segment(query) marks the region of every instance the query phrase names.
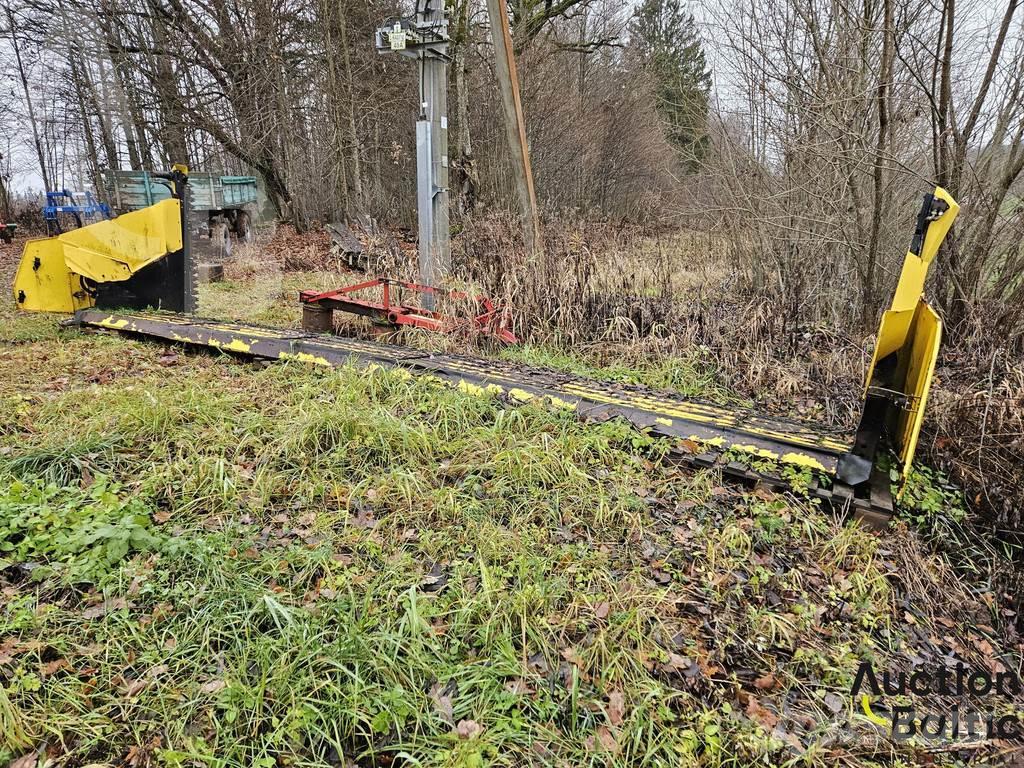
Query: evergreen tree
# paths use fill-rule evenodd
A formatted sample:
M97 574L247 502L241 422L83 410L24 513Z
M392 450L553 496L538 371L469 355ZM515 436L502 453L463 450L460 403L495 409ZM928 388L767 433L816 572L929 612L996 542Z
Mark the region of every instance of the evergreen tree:
M643 0L635 12L629 28L632 49L653 78L658 110L665 124L667 137L680 152L687 166L695 169L707 151L708 141L706 128L711 77L692 14L685 10L682 0Z

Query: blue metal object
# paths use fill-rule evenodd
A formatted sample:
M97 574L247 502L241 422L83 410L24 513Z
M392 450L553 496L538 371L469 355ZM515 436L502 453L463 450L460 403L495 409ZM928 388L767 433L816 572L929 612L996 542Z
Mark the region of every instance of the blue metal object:
M46 191L46 204L43 208L43 214L49 236L61 234L64 230L61 220L61 214L72 217L75 221L77 229L100 220L112 218L112 213L110 208L106 203L98 202L90 192L73 192L66 189L56 191Z

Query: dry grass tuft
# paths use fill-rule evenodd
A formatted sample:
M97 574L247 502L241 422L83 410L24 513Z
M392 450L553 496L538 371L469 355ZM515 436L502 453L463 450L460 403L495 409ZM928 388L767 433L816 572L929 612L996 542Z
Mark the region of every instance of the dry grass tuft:
M1024 432L1024 361L1005 362L994 354L987 369L960 364L939 369L939 382L929 406L930 441L925 445L929 453L965 489L974 505L985 512L989 526L1019 533L1024 532Z
M797 312L779 308L769 297L746 290L744 276L730 265L724 244L708 234L682 231L647 234L637 227L618 224L548 224L545 251L532 260L524 256L516 221L511 217L494 216L470 223L455 242L455 263L466 281L477 284L511 308L518 336L531 343L587 352L605 360L616 359L641 368L674 356L714 369L723 385L769 408L852 426L856 421L860 382L867 360L861 339L836 331L822 323L802 322Z

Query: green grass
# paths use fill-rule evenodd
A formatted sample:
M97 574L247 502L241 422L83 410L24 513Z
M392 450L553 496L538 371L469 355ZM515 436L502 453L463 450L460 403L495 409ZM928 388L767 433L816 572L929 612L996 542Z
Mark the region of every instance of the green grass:
M715 473L688 473L660 462L666 445L618 421L583 425L569 412L461 394L441 384L378 370L316 370L294 365L265 366L102 335L47 331L51 318L19 320L26 343L0 347L0 487L0 764L36 748L58 763L177 766L690 766L914 764L924 753L881 743L851 705L848 688L861 657L888 663L949 652L921 638L943 635L972 648L962 615L987 609L946 571L916 559L913 538L901 527L882 540L845 525L800 496L724 489ZM640 372L528 347L517 359L627 381L647 379L688 393L714 383L698 367L674 360ZM238 292L229 286L208 291L226 306ZM281 297L250 311L287 312Z
M7 343L26 343L56 338L60 332L59 323L66 318L60 315L16 313L12 311L8 313L0 313L1 324L0 329L0 344Z
M727 403L746 403L724 387L709 366L694 358L686 359L675 356L662 356L655 359L639 358L626 363L622 361L621 349L609 352L598 346L588 355L540 345L522 345L503 349L500 355L502 359L571 373L585 377L631 384L639 384L673 391L684 396L695 397Z

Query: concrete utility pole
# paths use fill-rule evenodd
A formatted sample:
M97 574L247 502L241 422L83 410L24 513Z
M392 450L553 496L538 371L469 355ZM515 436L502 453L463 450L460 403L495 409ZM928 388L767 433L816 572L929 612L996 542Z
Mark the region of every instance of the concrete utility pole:
M505 119L506 132L510 150L521 211L526 249L530 255L536 255L542 244L536 198L526 134L525 121L521 100L518 77L505 5L505 0L487 0L487 4L495 53L496 71Z
M420 282L429 285L439 285L450 270L448 126L447 103L448 23L444 8L444 0L416 0L416 13L412 19L402 19L377 30L375 44L379 53L394 53L416 59L419 73L419 118L416 124L418 236ZM423 297L427 308L432 309L433 297L428 294Z

